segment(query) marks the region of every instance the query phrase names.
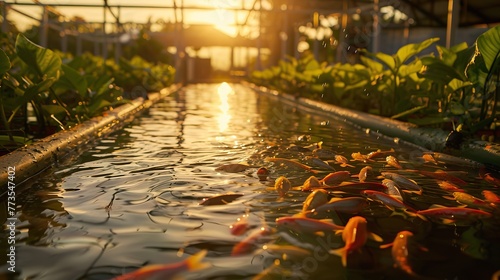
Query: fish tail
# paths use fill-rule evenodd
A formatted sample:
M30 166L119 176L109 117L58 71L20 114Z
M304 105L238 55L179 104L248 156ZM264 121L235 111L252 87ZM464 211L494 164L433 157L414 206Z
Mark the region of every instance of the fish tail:
M207 252L207 250L203 250L193 255L186 259L186 267L187 267L189 271L198 270L204 269L210 266L210 264L205 262L201 262L202 260L205 256Z
M347 264L347 251L345 247L342 247L342 248L330 250L329 253L335 255L340 256L341 258L342 264L345 268Z

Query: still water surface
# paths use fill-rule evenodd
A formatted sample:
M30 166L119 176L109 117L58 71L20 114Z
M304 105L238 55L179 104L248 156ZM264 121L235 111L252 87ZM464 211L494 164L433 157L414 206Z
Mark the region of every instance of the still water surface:
M341 120L312 116L260 95L241 85L232 85L233 92L218 92L219 84L200 84L189 86L167 97L123 129L101 140L80 156L69 159L42 177L27 183L17 198L17 279L110 279L148 264L160 264L176 262L203 250L209 251L204 260L212 264L209 269L183 274L190 279L248 279L266 275L272 279L404 279L408 275L394 267L390 249L379 249L379 245L391 242L400 230L409 230L415 234L416 240L410 260L413 270L429 279L490 279L495 271L500 270L500 231L498 211L488 220L473 219L449 224L433 221L424 221L401 212L397 215L379 202L369 201L370 207L357 214L367 218L369 229L385 239L382 243L369 241L362 249L349 255L347 268L343 267L340 258L326 252L344 245L340 235L327 234L306 234L276 227L275 219L301 212L303 202L309 193L293 189L282 199L272 188L277 177L286 176L295 187L301 185L313 173L267 162L266 157L281 157L305 162L305 156L312 154L293 146L308 147L322 140L323 148L351 159L351 153L367 154L373 151L394 149L396 156L405 169L452 171L466 181L465 191L479 198L484 188L499 194L499 188L478 178L479 170L467 165L423 162L420 149L344 124ZM422 194L404 193L405 202L420 210L436 205L458 206L451 192L440 189L435 179L408 172L402 174L417 181L424 189ZM266 225L276 231L257 240L255 250L237 257L230 256L233 247L250 233L237 236L231 234L229 226L247 212L250 231ZM348 170L355 176L363 166L370 165L373 169L370 180L380 182L380 171L396 171L382 159L371 162L349 161L350 166L332 165L336 170ZM227 193L243 194L231 203L219 205L198 205L204 198ZM292 245L308 250L307 255L259 250L264 244ZM255 167L233 174L214 170L223 164L242 162ZM267 167L271 172L268 181L260 181L256 175L257 167ZM334 222L344 225L353 214L331 215ZM360 196L356 193L331 192L330 196L343 197ZM333 171L319 169L318 179ZM357 177L348 180L357 183Z

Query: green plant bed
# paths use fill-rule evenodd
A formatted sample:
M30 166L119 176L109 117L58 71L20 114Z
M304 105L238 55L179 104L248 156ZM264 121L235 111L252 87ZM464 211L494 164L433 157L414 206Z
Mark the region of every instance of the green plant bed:
M449 131L460 130L465 138L482 139L486 133L490 141L500 142L496 137L500 123L500 116L498 111L500 75L500 26L496 26L479 36L473 46L462 43L449 48L436 45L436 54L421 54L438 42L438 38L431 38L419 43L405 45L394 54L372 53L364 49L358 50L359 63L351 64L338 63L330 65L316 61L311 54L306 54L300 59L290 57L267 69L253 72L249 80L250 82L283 92L359 111L366 112L414 124L420 127L439 128Z
M105 60L87 53L76 57L70 54L53 51L37 45L27 39L23 34L19 34L15 37L11 34L0 33L1 46L0 53L0 136L6 136L0 147L0 153L10 152L13 148L23 146L33 140L45 137L59 131L67 130L106 111L126 103L139 96L147 98L147 93L157 91L170 86L173 82L175 71L170 65L160 64L154 65L136 57L129 61L122 58L118 64L111 60ZM20 138L14 140L13 136L25 136ZM128 95L130 99L124 98Z

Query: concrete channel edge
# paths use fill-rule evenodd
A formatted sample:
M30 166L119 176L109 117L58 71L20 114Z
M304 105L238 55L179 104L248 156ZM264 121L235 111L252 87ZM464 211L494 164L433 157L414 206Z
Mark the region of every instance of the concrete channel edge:
M440 157L450 156L461 158L475 166L482 165L494 170L500 171L500 144L483 141L466 141L457 149L446 147L446 140L449 133L440 129L428 128L421 128L413 124L399 121L362 112L347 109L333 105L305 98L295 97L291 95L250 83L244 82L245 85L258 92L278 98L283 102L289 105L296 106L304 111L329 117L333 116L359 128L364 129L368 129L386 136L397 138L432 152L440 153Z
M45 170L57 162L68 154L73 150L92 141L97 137L102 137L121 128L132 120L137 115L150 107L159 100L172 93L180 89L181 84L174 84L155 93L149 93L147 99L140 97L111 110L105 112L100 116L92 118L67 130L63 130L10 153L0 157L0 197L5 195L8 189L9 175L9 169L15 168L15 172L10 173L15 174L15 178L13 182L18 185Z

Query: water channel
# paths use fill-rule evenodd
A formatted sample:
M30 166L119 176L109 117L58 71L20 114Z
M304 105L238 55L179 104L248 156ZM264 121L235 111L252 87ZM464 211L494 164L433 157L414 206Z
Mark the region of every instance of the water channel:
M343 227L353 215L365 217L369 231L381 237L383 241L368 240L365 245L347 255L347 266L343 265L340 257L328 252L345 246L341 235L334 232L303 232L276 225L276 218L292 216L302 211L304 201L310 193L294 188L281 197L273 188L277 177L285 176L293 186L300 186L312 175L322 178L331 172L349 171L351 176L346 181L354 183L359 182L357 175L364 166L373 168L366 181L381 183L381 172L393 172L414 180L423 188L421 193L405 191L400 194L405 203L418 210L440 207L466 206L454 197L455 192L463 192L483 199L482 190L488 190L500 196L500 188L482 179L479 168L455 161L424 161L423 150L400 141L347 125L342 120L311 115L238 84L232 84L230 90L224 91L220 84L194 84L170 95L124 128L100 140L80 155L70 156L42 176L25 183L17 194L16 276L21 279L111 279L149 264L164 264L178 262L203 250L208 252L202 261L210 263L210 267L181 274L189 279L282 279L402 279L410 277L401 266L395 267L390 248L379 247L393 241L399 231L406 230L414 234L408 258L415 279L490 279L500 268L500 222L498 206L491 202L485 208L472 204L466 207L491 213L489 218L471 216L458 220L432 219L389 207L377 200L367 199L368 206L357 213L330 213L324 216ZM313 166L315 172L267 161L269 157L292 159L312 166L306 159L320 143L323 149L349 159L347 163L329 161L331 169ZM426 176L414 170L436 171L441 170L465 181L458 191L444 190L435 178ZM353 160L352 153L366 154L379 150L392 152L403 168L388 165L385 157L367 161ZM249 251L235 256L233 251L236 245L261 227L268 227L273 231L254 240ZM232 234L229 227L246 213L249 229L240 235ZM329 198L364 197L358 190L329 190ZM236 172L216 170L220 165L246 163L250 168ZM207 205L200 204L203 199L223 194L238 194L234 197ZM259 167L266 167L270 172L268 180L260 180L256 174ZM8 244L2 239L1 245L7 252Z

